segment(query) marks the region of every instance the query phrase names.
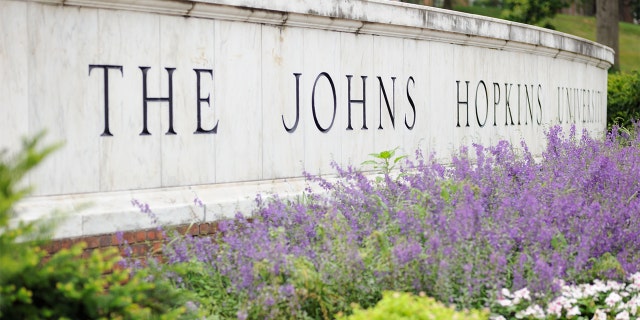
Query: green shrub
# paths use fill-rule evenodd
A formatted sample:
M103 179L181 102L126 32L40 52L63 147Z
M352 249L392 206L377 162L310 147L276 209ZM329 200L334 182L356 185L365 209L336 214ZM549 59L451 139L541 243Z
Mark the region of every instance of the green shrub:
M610 127L616 124L622 127L628 128L632 123L634 119L640 118L640 71L634 71L632 72L627 72L613 73L608 76L607 101L608 126Z
M478 319L488 319L489 315L487 311L472 310L470 311L456 311L454 308L448 307L436 301L432 298L424 296L416 296L409 293L390 292L388 291L383 293L383 298L375 307L368 309L364 309L355 308L354 313L349 316L338 316L337 319L352 320L382 320L391 319L434 320L465 319L469 320Z
M3 281L0 293L3 297L2 304L2 316L11 319L69 318L74 319L111 319L115 318L134 319L145 319L154 318L175 319L196 310L187 310L185 306L185 297L167 281L162 279L151 281L151 276L143 271L131 276L128 270L114 268L120 259L117 249L102 251L94 250L90 257L85 259L81 257L84 244L79 244L68 250L62 250L45 263L41 263L37 260L24 261L22 271ZM42 257L42 252L37 249L32 249L36 256Z
M23 150L9 159L4 151L0 155L0 318L11 319L143 319L159 318L172 319L193 317L196 308L188 308L187 295L173 286L171 282L161 277L154 277L149 270L143 270L132 276L128 270L116 267L121 259L116 248L102 252L97 250L87 259L81 258L85 244L79 244L68 250L63 250L45 260L46 253L38 247L47 241L47 233L52 228L44 223L21 223L16 227L10 227L9 222L14 215L13 206L30 191L28 187L21 187L20 179L57 147L39 148L38 143L40 136L24 142Z
M197 298L200 303L200 310L207 315L214 315L213 319L237 319L237 315L240 304L241 297L236 293L232 291L228 278L224 277L216 270L204 263L195 260L193 261L169 265L157 265L159 272L170 276L174 281L176 286L182 289L193 293Z

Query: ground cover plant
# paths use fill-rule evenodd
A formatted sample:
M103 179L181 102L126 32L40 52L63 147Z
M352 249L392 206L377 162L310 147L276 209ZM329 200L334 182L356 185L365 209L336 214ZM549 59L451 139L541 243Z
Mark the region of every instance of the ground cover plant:
M174 237L164 250L167 264L163 266L177 286L197 292L203 309L216 318L258 319L327 319L376 306L386 290L425 294L443 303L466 309L491 309L495 316L513 317L517 312L498 303L505 300L504 292L530 292L527 308L534 305L544 306L562 294L561 279L566 285L588 284L600 279L622 282L637 271L640 257L640 141L637 125L632 131L618 132L615 127L606 137L591 137L574 129L564 133L559 126L551 128L547 134L547 148L536 161L524 145L515 146L503 141L492 147L475 146L462 149L447 167L418 153L416 161L395 161L394 152L387 151L376 155L381 176L374 180L356 168L335 166L339 179L329 180L309 175L309 181L320 185L325 192L318 193L308 189L304 197L295 201L285 201L275 196L257 199L257 209L249 215L238 214L235 219L220 222L216 238L183 236ZM145 213L152 214L148 206L135 202ZM539 314L532 313L520 316L534 318ZM399 170L394 171L389 167L398 164Z

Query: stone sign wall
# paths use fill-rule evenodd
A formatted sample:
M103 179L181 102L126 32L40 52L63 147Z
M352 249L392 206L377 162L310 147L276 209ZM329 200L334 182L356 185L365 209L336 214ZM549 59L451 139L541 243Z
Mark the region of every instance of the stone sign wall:
M40 219L55 207L70 213L56 236L72 237L148 227L151 221L129 203L134 198L150 204L163 223L177 224L192 220L209 221L249 208L257 192L299 193L303 188L302 173L332 174L331 162L356 165L367 159L367 154L400 147L400 153L413 154L416 148L445 158L461 146L476 143L488 145L504 139L514 142L526 141L535 154L544 149L544 133L551 125L576 126L598 134L606 127L606 74L614 56L608 47L562 33L501 20L382 0L272 1L248 0L121 0L35 1L0 1L0 99L2 148L17 150L21 136L31 136L46 128L48 142L63 141L66 145L29 176L28 183L36 188L35 194L18 208L22 219ZM196 196L206 207L194 206Z

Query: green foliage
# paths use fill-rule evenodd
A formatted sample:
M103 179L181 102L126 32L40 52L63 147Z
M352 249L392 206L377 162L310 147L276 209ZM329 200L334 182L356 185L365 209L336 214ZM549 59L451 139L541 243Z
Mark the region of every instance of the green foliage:
M406 155L394 157L398 147L394 148L396 149L390 150L386 150L379 153L368 154L376 160L368 160L363 162L362 165L372 165L374 169L382 174L387 175L394 169L398 162L407 157Z
M568 6L569 2L565 0L504 0L504 9L502 13L502 18L513 21L530 24L534 24L547 18L551 18L561 9ZM544 27L552 27L550 24Z
M623 277L625 274L624 270L621 265L617 258L609 252L603 253L603 255L596 259L591 257L592 266L590 271L588 275L591 278L587 278L586 281L592 281L596 279L602 279L619 277Z
M189 296L175 288L169 281L154 276L144 269L132 276L128 270L117 268L117 264L121 259L117 249L101 251L96 250L86 259L82 257L85 244L79 244L70 249L61 251L45 260L46 253L38 246L45 243L51 227L40 223L21 223L16 227L10 227L10 221L14 216L13 206L31 190L27 187L23 187L20 180L49 154L55 150L57 146L41 148L39 144L42 134L32 139L24 141L22 151L10 158L4 153L0 154L0 266L0 318L15 319L165 319L188 318L195 315L196 307L188 309L186 300Z
M416 296L408 293L390 292L383 292L383 298L375 307L368 309L362 309L356 308L351 316L338 316L337 319L342 320L381 320L392 319L433 320L466 319L470 320L477 319L488 319L489 315L487 311L472 310L470 311L457 311L453 308L445 306L441 303L437 302L432 298L420 295Z
M128 270L114 268L120 259L117 248L103 251L94 250L89 258L81 258L85 244L82 243L53 255L47 263L41 263L37 260L24 261L22 271L4 280L0 288L3 299L1 303L2 309L2 316L8 319L42 319L57 318L80 319L111 319L115 318L134 319L147 319L151 318L175 319L194 310L186 310L184 297L170 282L160 279L150 281L149 274L140 272L131 277ZM34 247L35 255L42 258L43 252Z
M613 73L608 76L607 101L608 115L608 127L617 124L622 127L629 128L632 124L632 120L640 118L640 71L634 71L632 72L627 72Z
M164 274L174 275L175 285L182 289L193 293L197 298L200 305L200 309L204 314L216 316L212 319L235 319L239 305L240 297L235 293L230 290L230 285L229 280L214 269L204 263L196 261L191 261L193 262L162 266Z
M59 147L56 146L41 148L38 144L44 134L41 134L32 139L24 139L22 145L22 151L9 157L6 150L0 151L0 267L0 285L4 280L21 273L26 263L33 264L38 262L41 255L35 251L29 249L32 245L43 243L51 229L45 225L21 222L16 228L9 228L9 222L14 216L13 206L31 191L31 188L20 183L27 173L43 160L46 156ZM0 294L0 307L4 298Z

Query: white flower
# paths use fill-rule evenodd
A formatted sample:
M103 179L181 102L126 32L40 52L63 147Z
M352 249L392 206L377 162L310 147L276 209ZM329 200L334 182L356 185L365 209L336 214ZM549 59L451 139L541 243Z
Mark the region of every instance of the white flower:
M569 317L580 315L582 314L577 306L573 306L572 308L568 310L567 315Z
M560 317L562 312L563 306L562 301L559 299L564 299L561 297L557 299L548 304L547 309L547 313L550 314L557 316L555 317Z
M587 285L585 286L584 286L582 291L585 297L592 297L596 296L599 292L598 287L594 285Z
M508 299L501 299L497 301L498 304L503 307L508 307L513 305L512 301Z
M585 295L583 288L572 286L574 287L569 287L565 294L568 298L579 299L583 298Z
M603 310L598 309L595 311L594 318L593 316L592 320L607 320L607 316L605 312Z
M627 286L626 291L631 292L636 292L640 291L640 272L639 272L631 275L628 279L631 283Z
M609 307L613 307L622 300L622 297L618 294L616 292L612 292L605 300L605 302Z
M509 298L512 298L513 297L510 292L507 288L503 288L501 291L502 296Z
M515 317L519 319L523 319L522 318L531 316L535 318L536 319L543 319L545 318L545 314L543 309L537 305L533 305L531 306L530 306L526 309L517 313L516 313Z
M501 316L494 316L489 319L493 320L506 320L506 318L505 317L500 315Z
M615 320L628 320L630 319L629 314L626 310L620 313L616 316Z
M603 292L608 291L608 289L604 282L603 282L600 280L594 280L594 284L591 287L591 289L595 290L597 292Z
M518 305L522 300L531 301L530 293L528 289L527 288L523 288L513 293L514 298L513 301L514 305Z
M638 307L640 307L640 297L638 296L633 296L626 304L626 309L630 311L632 313L630 314L636 315L638 310Z
M614 291L618 291L623 290L625 285L617 282L615 281L610 281L612 280L608 281L607 282L606 286L609 290Z
M636 290L639 289L640 289L640 272L638 272L633 274L628 278L631 283L630 286L633 286Z

